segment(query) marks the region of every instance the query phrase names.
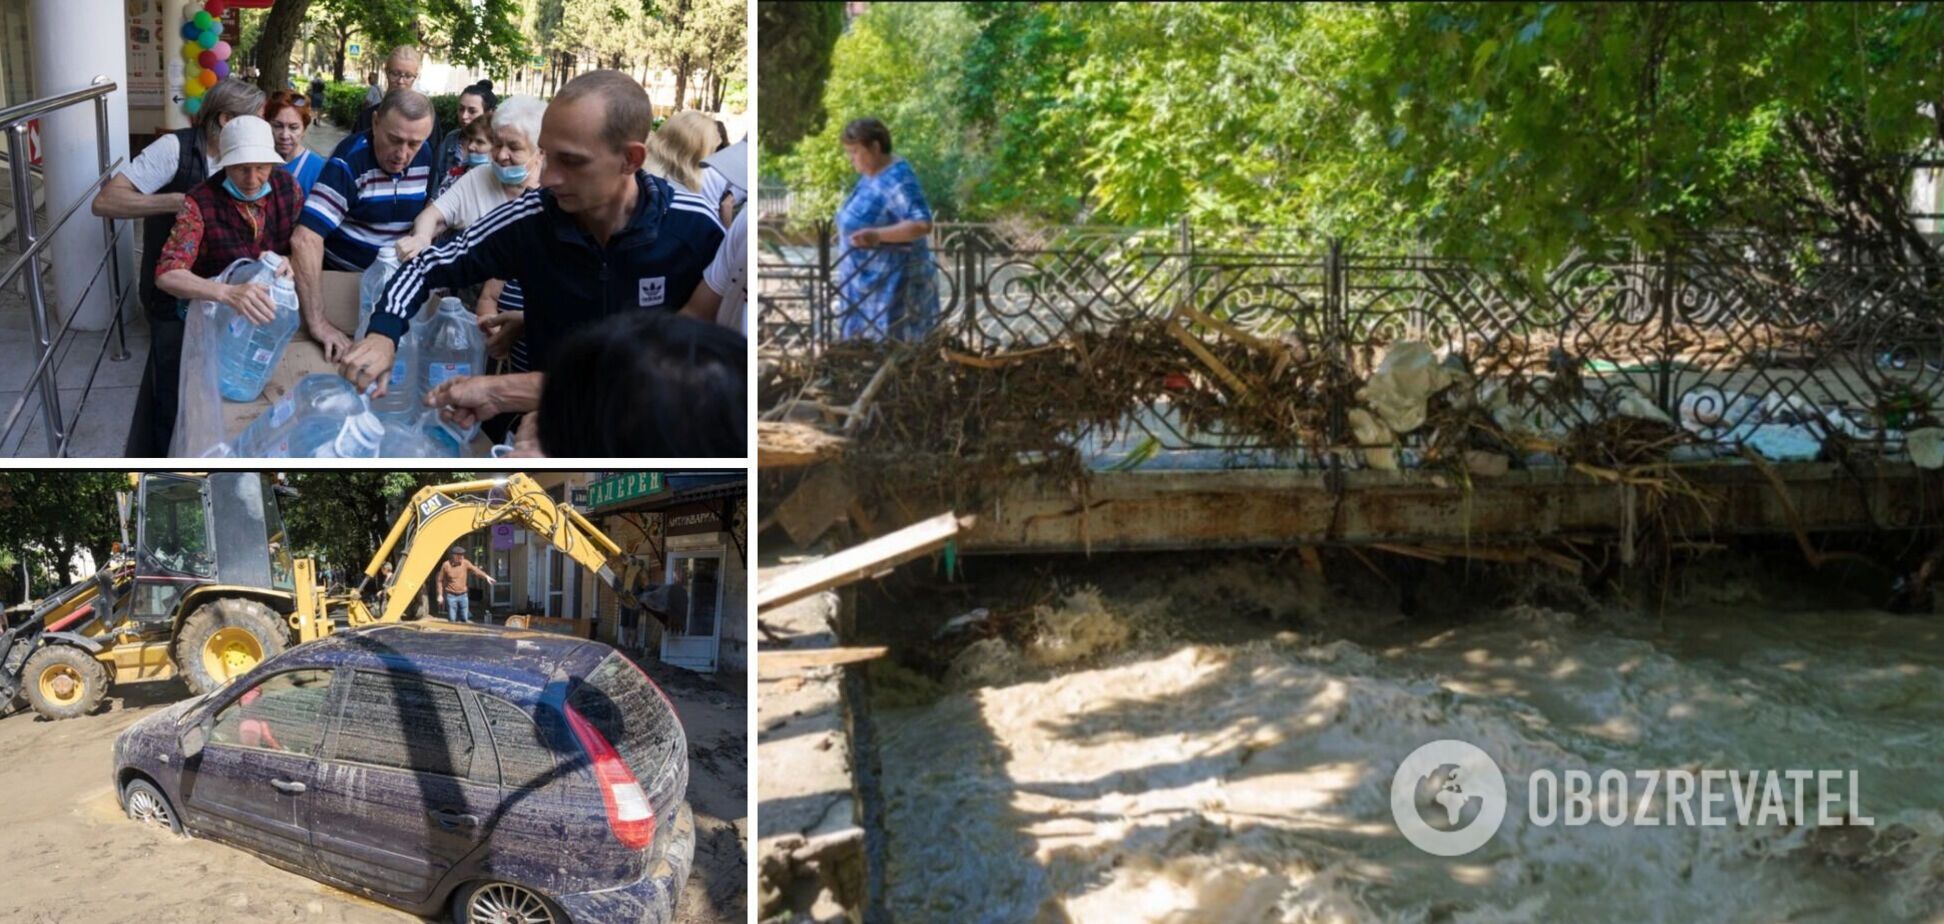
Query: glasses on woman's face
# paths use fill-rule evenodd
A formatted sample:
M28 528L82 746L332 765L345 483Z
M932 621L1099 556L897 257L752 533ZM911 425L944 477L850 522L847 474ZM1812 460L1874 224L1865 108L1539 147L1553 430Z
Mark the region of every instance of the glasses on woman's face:
M407 82L416 80L417 73L392 70L387 70L385 73L388 79L400 82Z

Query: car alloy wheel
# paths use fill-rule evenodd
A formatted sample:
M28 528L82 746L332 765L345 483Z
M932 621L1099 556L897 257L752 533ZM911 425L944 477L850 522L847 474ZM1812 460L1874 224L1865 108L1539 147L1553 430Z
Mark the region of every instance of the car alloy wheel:
M508 883L491 883L474 891L467 904L467 920L473 924L558 924L544 899L530 890Z
M134 787L128 795L127 809L130 817L139 822L157 824L166 828L173 828L173 821L168 805L145 787Z

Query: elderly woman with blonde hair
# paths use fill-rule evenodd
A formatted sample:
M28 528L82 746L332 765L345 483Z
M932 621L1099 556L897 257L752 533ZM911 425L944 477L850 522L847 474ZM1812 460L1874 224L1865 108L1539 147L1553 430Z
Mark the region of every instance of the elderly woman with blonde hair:
M410 260L446 230L464 230L484 218L486 214L538 187L546 159L537 142L547 104L531 96L520 95L503 99L492 113L477 118L489 121L493 142L489 163L468 171L422 210L409 233L395 244L400 260ZM489 350L495 358L508 358L515 372L526 372L532 368L521 333L525 297L517 280L493 280L484 285L474 309L489 337Z
M671 116L647 138L646 170L667 180L681 191L700 194L702 188L702 160L717 149L720 140L715 120L700 111L688 110Z

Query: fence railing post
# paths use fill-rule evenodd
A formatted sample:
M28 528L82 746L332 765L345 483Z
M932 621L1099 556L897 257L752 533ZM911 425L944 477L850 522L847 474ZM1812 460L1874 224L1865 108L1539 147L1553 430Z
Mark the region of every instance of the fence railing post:
M1328 441L1331 446L1343 445L1347 430L1347 412L1342 397L1348 383L1338 381L1349 374L1351 351L1348 325L1344 274L1345 270L1342 238L1330 237L1327 243L1324 268L1324 291L1322 303L1325 349L1332 358L1332 370L1328 377L1332 386L1327 395L1328 407L1327 411Z
M1675 301L1674 292L1678 277L1675 271L1676 251L1670 244L1665 250L1656 275L1655 293L1660 303L1655 315L1659 320L1659 348L1655 357L1656 371L1656 398L1658 406L1674 419L1679 420L1679 408L1672 405L1672 373L1674 342L1676 336L1674 310Z
M65 442L64 419L59 407L56 371L47 358L53 346L46 310L45 292L36 258L28 260L21 272L25 273L30 315L37 352L36 359L43 420L50 456L60 456ZM37 239L26 138L28 124L13 125L7 132L9 163L16 212L17 232L22 253L27 253Z
M960 235L958 256L954 270L959 278L955 288L958 300L963 308L962 333L968 343L982 343L982 338L978 338L977 309L979 290L979 235Z
M109 294L113 308L113 321L118 339L117 352L109 358L119 363L130 358L126 342L125 324L123 318L126 294L121 276L118 254L112 253L116 248L115 219L105 216L102 220L104 249L110 252L107 258L110 281ZM109 131L108 97L99 96L94 99L99 172L105 174L110 168L112 158ZM95 85L107 82L109 78L102 76L94 79Z
M833 281L834 269L832 262L832 223L820 219L815 224L817 260L816 280L813 284L813 299L810 323L810 337L814 352L827 348L832 340L829 324L833 323L835 292Z

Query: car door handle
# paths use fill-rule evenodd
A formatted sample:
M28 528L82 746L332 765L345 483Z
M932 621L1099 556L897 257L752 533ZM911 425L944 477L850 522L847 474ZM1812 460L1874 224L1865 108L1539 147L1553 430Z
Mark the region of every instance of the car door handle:
M278 779L274 779L270 782L272 786L283 792L293 794L300 794L306 792L307 788L306 784L302 782Z
M446 828L463 827L476 827L480 821L476 815L459 813L455 811L446 809L429 811L429 816Z

